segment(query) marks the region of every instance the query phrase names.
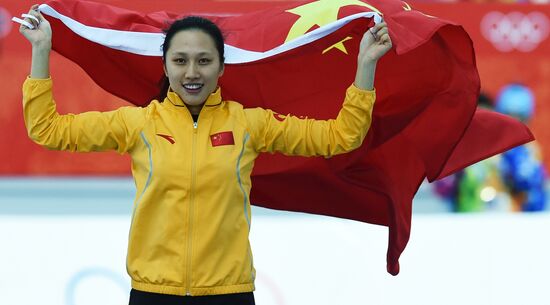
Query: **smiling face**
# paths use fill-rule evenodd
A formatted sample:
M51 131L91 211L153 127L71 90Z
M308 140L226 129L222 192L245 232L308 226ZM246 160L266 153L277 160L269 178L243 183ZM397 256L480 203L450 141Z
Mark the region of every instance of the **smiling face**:
M195 29L187 29L176 33L172 38L169 48L166 53L164 70L173 91L177 93L188 107L192 114L198 114L209 95L215 91L218 83L218 79L223 73L223 64L220 59L214 40L206 33L201 30Z

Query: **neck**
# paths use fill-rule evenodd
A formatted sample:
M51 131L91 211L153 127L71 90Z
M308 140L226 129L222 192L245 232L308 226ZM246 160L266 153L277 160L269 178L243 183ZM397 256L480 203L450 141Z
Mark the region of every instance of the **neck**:
M192 115L199 115L200 112L204 104L198 105L186 105Z

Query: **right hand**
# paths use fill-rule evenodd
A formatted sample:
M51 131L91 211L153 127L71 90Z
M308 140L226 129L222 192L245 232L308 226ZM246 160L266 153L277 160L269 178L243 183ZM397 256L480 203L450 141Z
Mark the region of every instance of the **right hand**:
M360 62L376 62L385 54L392 48L392 42L389 33L387 25L385 22L380 22L369 29L365 32L362 39L360 43L360 50L358 56Z
M50 50L51 48L52 31L49 23L38 10L38 5L33 5L29 11L28 15L29 14L34 16L40 20L40 23L38 23L34 20L30 18L25 18L26 21L34 25L35 27L34 29L30 29L23 25L20 26L19 30L22 35L32 44L33 48L38 48L44 50Z

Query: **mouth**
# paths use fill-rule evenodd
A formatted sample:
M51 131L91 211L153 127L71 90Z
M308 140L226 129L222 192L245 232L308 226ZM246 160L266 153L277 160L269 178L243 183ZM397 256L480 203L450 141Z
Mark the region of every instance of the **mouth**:
M201 90L203 88L204 84L198 83L186 83L188 84L183 84L183 87L187 93L192 94L198 94Z

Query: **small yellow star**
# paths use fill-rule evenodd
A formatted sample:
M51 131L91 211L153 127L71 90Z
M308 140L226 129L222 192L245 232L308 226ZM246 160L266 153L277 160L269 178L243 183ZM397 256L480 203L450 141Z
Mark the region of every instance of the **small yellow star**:
M412 11L412 7L407 3L408 2L402 1L405 5L404 7L403 5L403 9L406 11ZM427 17L432 18L436 18L435 16L429 15L422 12L419 12L422 14Z
M341 51L346 54L348 54L347 49L346 49L344 44L342 43L348 40L352 39L352 37L348 36L335 44L325 49L322 53L323 54L324 54L333 49L337 49Z

